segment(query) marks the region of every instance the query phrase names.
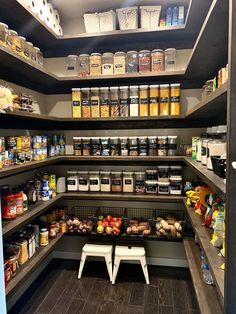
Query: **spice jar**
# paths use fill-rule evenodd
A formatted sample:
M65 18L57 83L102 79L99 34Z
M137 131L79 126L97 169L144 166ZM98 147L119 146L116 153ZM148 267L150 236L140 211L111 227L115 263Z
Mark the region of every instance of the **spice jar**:
M75 118L80 118L81 116L81 92L80 88L72 88L72 116Z
M167 165L161 165L157 167L158 169L158 181L161 182L169 182L169 166Z
M182 193L182 178L170 178L170 194L173 195L181 195Z
M177 136L168 136L168 156L175 156L177 151Z
M89 137L83 137L82 140L82 152L83 156L90 156L91 146L91 142Z
M100 190L100 176L99 171L90 171L89 174L89 183L90 191L95 192L101 191Z
M103 117L108 117L110 116L109 99L109 88L107 87L101 87L100 90L100 116Z
M47 246L49 243L49 233L47 229L45 228L44 228L40 230L40 241L39 239L40 243L39 241L40 246Z
M157 181L153 180L151 181L147 181L145 182L146 188L146 193L151 194L156 194L157 192Z
M158 173L156 169L147 169L146 172L146 180L149 181L157 181L157 173Z
M155 136L151 136L149 137L148 138L148 155L151 156L156 156L158 155L157 144L157 137Z
M67 171L67 176L68 174L67 181L67 190L70 191L77 191L78 189L78 180L77 171Z
M123 192L132 193L134 192L134 179L133 175L134 176L133 172L123 172Z
M101 154L101 148L100 139L99 137L95 137L91 139L91 150L92 156L100 156Z
M7 41L7 46L14 51L16 51L15 46L18 35L19 34L15 31L10 29L8 32Z
M167 156L168 150L168 140L167 136L158 136L158 155L161 156Z
M150 116L157 116L159 113L159 85L150 85L149 88L149 112Z
M138 141L137 137L129 137L129 155L132 156L137 156L139 155L138 146Z
M139 72L150 72L151 70L151 54L149 50L141 50L139 53Z
M117 137L111 137L110 140L110 148L111 156L118 156L120 155L120 151L119 138Z
M81 191L89 191L89 180L88 171L79 171L78 176L78 190Z
M171 166L170 167L170 178L181 178L181 176L182 166L177 165L173 165Z
M5 220L11 220L16 218L16 204L15 195L13 194L9 194L7 195L3 195L3 204L2 219Z
M145 193L145 172L136 172L134 173L135 179L134 184L135 188L135 192L141 194Z
M160 49L153 49L151 53L151 70L154 72L164 71L164 51Z
M101 192L110 192L111 190L111 183L110 172L108 171L102 171L100 172L101 186Z
M101 156L109 156L110 154L110 145L109 138L107 137L101 137Z
M170 84L170 115L179 115L180 113L180 84Z
M111 188L112 192L122 192L122 172L117 171L113 171L112 173L111 171Z
M119 138L120 140L120 148L121 156L128 156L129 148L128 142L128 138L126 137L121 137Z
M107 52L105 53L103 53L102 58L102 74L105 75L109 75L113 74L114 70L114 65L113 61L114 63L113 57L114 57L113 53Z
M55 221L51 223L49 227L49 238L52 239L56 238L57 236L57 226Z
M77 55L68 55L67 58L67 72L69 76L77 76L78 74L78 59Z
M120 93L119 97L120 101L120 116L124 117L128 117L129 115L129 101L128 90L128 86L120 86Z
M138 140L138 144L139 156L147 156L148 150L148 142L147 137L139 137Z
M102 55L99 53L92 53L90 56L90 75L95 75L93 76L100 75L101 75L102 71Z
M91 117L99 117L100 115L99 105L100 101L99 94L99 88L91 88L90 96L91 112Z
M139 87L137 86L130 86L130 102L129 100L130 106L130 116L138 116L139 114Z
M142 116L148 116L149 114L149 100L148 85L142 85L140 86L139 99L139 115Z
M139 60L139 55L137 51L129 51L127 52L126 61L126 72L129 73L134 73L138 72Z
M167 195L169 194L170 186L170 182L158 182L158 194L162 194Z
M160 115L169 115L169 84L162 84L164 85L160 85L160 96L159 100L160 106Z
M110 87L110 111L111 117L115 117L120 115L119 97L118 91L118 87Z
M87 54L80 54L78 58L78 72L80 77L84 77L90 74L90 70L89 55Z
M0 44L6 46L7 39L8 33L8 25L4 23L0 23Z
M169 48L165 50L165 70L168 71L175 71L176 67L176 54L177 52L175 48Z
M24 47L24 57L27 59L31 59L31 50L33 46L34 45L30 42L26 41Z
M37 62L36 62L38 65L42 67L44 63L44 58L42 53L38 47L35 47L36 54L36 58Z
M66 233L67 231L67 226L66 222L62 221L61 220L59 224L60 226L60 232L62 233Z
M90 118L91 117L90 102L90 89L88 88L81 88L81 97L82 113L82 117L86 118Z
M126 72L126 56L125 52L123 52L119 51L114 54L114 74L125 74Z

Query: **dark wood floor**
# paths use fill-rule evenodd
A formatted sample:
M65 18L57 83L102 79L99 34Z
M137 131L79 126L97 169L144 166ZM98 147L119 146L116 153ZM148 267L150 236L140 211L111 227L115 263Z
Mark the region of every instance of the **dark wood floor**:
M116 283L113 287L108 280L105 263L99 262L87 262L81 280L77 280L77 274L79 263L75 261L70 261L54 260L50 264L9 312L9 314L66 314L80 313L87 314L139 314L143 313L152 314L200 314L189 272L187 269L149 266L150 286L145 285L140 265L121 264Z

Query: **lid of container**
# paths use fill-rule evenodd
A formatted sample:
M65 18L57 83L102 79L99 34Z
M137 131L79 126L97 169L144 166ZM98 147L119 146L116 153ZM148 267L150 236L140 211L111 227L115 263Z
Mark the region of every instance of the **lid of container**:
M73 137L73 140L81 140L83 138L79 137Z
M100 87L100 91L108 91L109 89L109 87Z
M155 88L159 88L160 85L158 84L154 85L149 85L149 87L150 89Z
M119 86L120 90L126 90L130 87L126 86L120 86L120 88Z
M143 54L144 53L150 53L150 50L142 50L138 52L141 53Z
M127 54L138 54L138 51L136 51L130 50L132 51L128 51Z
M90 140L90 137L82 137L83 140Z
M99 91L99 87L93 87L89 90L94 91Z
M121 175L123 173L120 171L111 171L111 174L117 175Z
M99 173L99 171L89 171L89 175L98 175Z
M89 88L81 88L81 91L89 91L91 89Z
M174 138L175 139L179 136L168 136L167 135L168 139L170 138Z
M182 166L178 165L172 165L171 164L170 169L177 169L181 170L182 168Z
M2 26L8 29L8 25L4 23L0 22L0 26Z
M11 30L10 28L9 33L11 33L13 35L18 35L18 34L15 30Z
M103 175L110 175L110 171L100 171L100 174Z
M31 42L27 41L26 40L26 44L27 44L32 47L33 45Z
M158 180L158 185L162 186L160 185L165 186L169 186L170 184L170 182L159 182Z
M169 165L158 165L157 168L160 169L169 169Z
M101 140L109 140L109 137L101 137Z
M80 54L79 57L89 57L89 54Z
M69 170L68 169L67 174L77 174L77 171L75 170Z
M123 171L123 176L125 175L129 176L127 175L133 175L135 173L131 171Z
M119 87L117 86L114 86L110 87L110 90L118 90Z
M154 173L152 172L157 173L157 169L146 169L146 173Z
M158 181L156 180L147 180L145 182L148 186L148 184L152 185L150 184L154 185L153 184L157 185L158 183Z
M127 140L129 138L127 137L119 137L120 140Z
M169 137L167 136L158 136L158 139L167 139Z
M145 175L145 172L134 172L135 175Z
M206 134L210 134L212 129L211 127L208 127L206 132L208 133Z
M97 52L93 53L89 56L102 56L102 54L100 53L95 53Z
M119 52L115 52L115 56L120 55L125 55L125 52L121 51L117 51Z
M118 140L120 138L116 137L110 137L110 140Z
M165 52L176 51L176 49L174 48L167 48L165 51Z
M104 55L102 56L107 57L113 57L114 54L110 52L106 52L102 54Z
M154 53L156 52L160 52L164 53L165 52L161 49L155 49L150 52Z
M213 126L211 129L211 133L214 134L216 134L218 130L218 126Z
M227 125L219 125L217 129L217 133L227 133Z
M139 88L142 89L148 89L149 86L147 85L140 85Z
M40 51L40 48L36 47L33 48L38 52Z
M160 89L165 88L169 88L169 84L161 84L160 87Z
M148 136L148 139L157 139L157 136Z
M132 137L129 137L130 140L137 140L137 136L135 137L136 136Z
M26 38L22 36L19 36L18 38L24 41L26 41ZM37 49L36 46L35 49ZM39 48L38 47L38 49L39 49Z
M45 228L43 228L39 231L43 232L47 232L48 230Z
M131 86L128 88L133 89L138 89L140 87L138 86Z
M181 84L180 83L176 83L174 84L170 84L171 89L173 87L180 87Z
M79 175L84 174L88 174L88 171L78 171L78 173Z
M80 91L80 88L72 88L72 91Z
M170 181L182 181L182 177L170 177Z
M99 137L93 137L91 138L92 142L94 140L99 140L101 138Z
M78 56L76 55L68 55L67 58L78 58Z

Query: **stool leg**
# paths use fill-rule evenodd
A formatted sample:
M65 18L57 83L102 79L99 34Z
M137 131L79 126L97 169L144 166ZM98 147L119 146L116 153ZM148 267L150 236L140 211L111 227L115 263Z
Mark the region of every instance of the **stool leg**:
M113 273L112 284L115 284L116 279L120 263L120 257L115 256L114 264L113 269Z
M78 279L82 278L81 277L85 262L87 254L86 256L86 253L82 252L81 257L79 269L78 275Z
M111 282L112 280L112 258L111 254L107 254L106 256L105 254L105 259L106 263L109 276Z
M140 261L143 271L147 286L148 284L149 286L149 278L147 265L146 261L146 257L144 256L140 258Z

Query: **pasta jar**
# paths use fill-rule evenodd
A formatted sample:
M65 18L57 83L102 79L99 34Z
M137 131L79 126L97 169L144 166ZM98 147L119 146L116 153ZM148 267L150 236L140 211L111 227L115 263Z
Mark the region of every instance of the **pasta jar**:
M133 172L123 172L123 192L132 193L134 192L134 176Z
M126 72L126 56L125 52L123 52L119 51L114 54L114 74L125 74Z
M139 156L147 156L148 150L148 142L147 137L139 137L138 140L138 144Z
M180 113L180 84L170 84L170 115L179 115Z
M149 88L149 112L150 116L157 116L159 113L159 85L150 85Z
M7 46L6 45L8 33L8 25L4 23L0 23L0 41L1 45Z
M108 117L110 116L109 99L109 88L107 87L101 87L100 90L100 116L103 117Z
M42 53L40 49L37 47L35 47L36 52L36 56L37 62L38 65L43 67L44 62L44 58Z
M100 156L101 154L101 148L100 139L99 137L95 137L91 139L91 150L92 156Z
M78 58L78 72L80 77L84 77L90 74L90 68L89 55L87 54L80 54Z
M18 54L22 56L23 58L24 56L24 47L26 40L26 38L21 36L18 36L18 39L16 43L16 47L15 47Z
M130 106L130 116L139 116L139 87L137 86L130 86L130 102L129 100Z
M169 182L169 166L167 165L161 165L157 167L158 169L158 181L161 182Z
M105 53L103 53L102 58L102 74L105 75L110 75L114 73L114 62L113 57L114 57L113 53L107 52Z
M31 50L33 46L34 45L30 42L26 41L24 47L24 57L27 59L31 59Z
M146 193L151 194L156 194L157 192L157 185L158 185L157 181L153 180L151 181L147 181L145 182L146 188Z
M141 85L139 95L140 95L139 99L140 103L139 108L139 115L142 116L148 116L149 114L149 100L148 85Z
M82 113L82 117L86 118L90 118L91 117L90 102L90 89L88 88L81 88L81 97Z
M170 182L158 182L158 194L168 195L170 191Z
M164 85L160 85L160 96L159 100L160 106L160 115L169 115L169 84L162 84Z
M100 176L99 171L90 171L89 174L89 181L90 191L92 192L96 192L100 191Z
M89 137L83 137L82 140L82 155L85 156L90 156L91 148L91 142Z
M112 192L122 192L122 172L117 171L113 171L112 173L111 171L111 188Z
M128 156L129 149L128 149L129 147L128 142L128 138L126 137L120 137L120 146L121 156Z
M154 72L164 71L164 51L160 49L153 49L151 53L151 70Z
M181 195L182 193L182 178L170 178L170 194L173 195Z
M100 101L99 96L99 88L95 87L97 88L91 88L90 91L90 96L91 112L91 117L99 117L100 115L99 105Z
M101 137L101 156L109 156L110 154L110 142L108 137Z
M16 46L18 39L18 34L17 32L13 30L9 30L7 40L7 45L14 51L16 51Z
M141 194L145 193L145 172L136 172L134 173L135 181L134 179L135 192Z
M128 90L128 86L120 86L120 93L119 97L120 101L120 116L124 117L128 117L129 115L129 101Z
M40 230L40 236L39 234L40 241L39 239L40 243L39 241L40 246L47 246L49 243L49 233L47 229L45 228L44 228Z
M138 141L137 137L129 137L129 155L132 156L137 156L139 155L138 146Z
M175 156L177 151L177 136L168 136L168 156Z
M111 183L110 172L108 171L102 171L100 172L101 186L101 192L111 192Z
M90 56L90 75L95 75L93 76L100 75L101 75L102 71L102 55L99 53L92 53Z
M176 54L177 52L175 48L169 48L165 50L165 70L168 71L175 71L176 67Z
M139 53L139 72L150 72L151 70L151 54L149 50L141 50Z
M138 72L139 60L139 55L137 51L129 51L127 52L126 61L126 72L129 73L136 73Z
M88 171L79 171L78 174L78 190L81 191L87 191L85 192L89 191L89 182Z
M80 118L81 116L81 92L80 88L72 88L72 116L75 118Z
M111 156L118 156L120 155L120 151L119 138L117 137L111 137L110 140L110 148Z
M158 156L167 156L168 148L168 140L167 136L158 136Z
M155 136L151 136L149 137L148 138L148 155L151 156L156 156L158 155L157 144L157 137Z
M118 87L110 87L110 113L111 117L115 117L120 115L120 113L119 98Z
M77 76L78 74L78 59L77 55L68 55L67 58L67 71L68 75L73 76Z

